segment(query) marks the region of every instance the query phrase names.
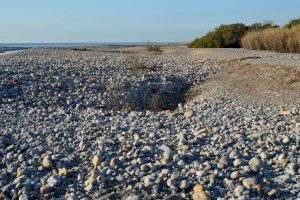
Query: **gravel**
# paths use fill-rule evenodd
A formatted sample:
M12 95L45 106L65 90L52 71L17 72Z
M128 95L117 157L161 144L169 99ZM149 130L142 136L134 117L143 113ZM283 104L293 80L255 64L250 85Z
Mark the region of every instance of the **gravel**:
M175 52L158 55L141 55L122 52L122 47L87 47L82 49L62 48L44 48L30 49L13 55L0 57L0 172L1 199L143 199L228 199L232 198L247 199L295 199L300 198L300 166L299 147L296 143L296 123L300 117L300 108L298 104L282 113L282 107L269 104L264 105L244 104L234 99L197 97L186 103L184 97L189 88L201 84L212 76L223 66L214 60L196 58L188 54ZM155 106L149 102L158 101Z
M300 54L295 54L279 53L267 51L250 50L242 49L221 49L223 48L216 49L212 48L214 49L200 49L190 50L194 56L205 58L208 58L216 60L226 61L230 61L235 60L240 61L245 60L253 64L265 64L277 66L291 66L296 68L300 71Z

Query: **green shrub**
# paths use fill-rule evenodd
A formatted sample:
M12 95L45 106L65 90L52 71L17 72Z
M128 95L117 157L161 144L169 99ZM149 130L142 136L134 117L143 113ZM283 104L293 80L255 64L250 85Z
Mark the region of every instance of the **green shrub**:
M199 38L195 40L191 43L190 42L189 47L194 48L220 48L224 45L224 41L221 35L218 31L213 31L215 32L210 32L205 36L201 38Z
M300 25L300 18L298 19L294 19L290 21L289 22L288 24L283 27L288 28L290 29L295 26Z
M209 33L203 37L195 40L191 43L190 43L189 47L196 48L237 48L241 46L240 42L242 37L246 32L248 27L243 24L239 23L236 24L224 25L222 25L215 29L215 31Z
M240 42L242 37L247 31L247 26L243 25L245 24L238 23L238 24L225 25L221 25L219 28L219 32L220 32L222 37L224 41L224 43L223 47L226 48L237 48L241 47L241 46Z

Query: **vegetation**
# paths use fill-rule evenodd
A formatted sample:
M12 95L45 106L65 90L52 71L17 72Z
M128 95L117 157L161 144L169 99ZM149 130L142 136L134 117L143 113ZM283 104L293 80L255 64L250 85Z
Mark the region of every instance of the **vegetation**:
M224 42L223 39L218 31L213 31L215 32L210 32L205 36L201 38L199 38L195 40L191 43L190 42L189 47L194 48L220 48L222 47Z
M300 17L299 19L295 19L290 21L287 25L283 26L286 28L289 28L290 29L295 26L299 26L300 24Z
M242 44L243 48L251 49L256 50L267 50L279 52L294 53L300 53L300 25L295 25L290 28L285 27L281 28L271 28L260 31L253 31L246 34L242 39Z
M274 25L273 22L267 22L265 23L255 23L249 26L248 27L248 32L253 31L258 31L270 28L276 28L280 27L278 25Z
M196 48L236 48L240 47L240 42L241 38L245 33L247 31L247 27L243 24L239 23L235 24L225 25L218 26L214 31L210 32L205 36L197 39L190 44L189 47Z
M255 44L259 42L257 38L262 33L267 34L259 37L263 38L267 37L266 35L274 36L277 41L272 41L274 42L278 42L278 44L273 44L272 49L276 49L276 51L285 52L296 51L298 44L297 28L293 28L300 26L300 19L291 20L291 21L281 29L278 25L274 25L272 22L260 23L255 23L249 26L239 23L219 26L215 30L210 32L204 36L195 40L189 44L189 47L194 48L241 48L242 46L246 48L257 49L266 49L271 50L267 44ZM250 40L256 38L255 42ZM242 43L243 36L245 38ZM292 29L289 32L288 29ZM271 38L269 42L272 42ZM268 34L265 33L268 32ZM260 48L257 47L260 46Z
M156 45L147 45L146 48L147 51L157 52L161 52L161 50L160 46Z

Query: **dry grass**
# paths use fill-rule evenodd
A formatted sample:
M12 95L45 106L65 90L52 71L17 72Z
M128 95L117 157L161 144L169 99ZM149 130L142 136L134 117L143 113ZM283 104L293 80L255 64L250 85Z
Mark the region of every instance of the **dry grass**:
M274 28L268 29L261 31L250 32L245 35L242 39L242 44L243 48L255 50L268 50L277 52L288 53L300 53L300 26L296 26L290 29L284 28Z
M107 86L107 89L109 93L110 98L108 106L111 110L121 110L125 108L131 110L138 110L140 111L145 110L158 111L163 110L169 106L173 99L168 96L162 92L161 88L158 88L149 86L149 88L138 87L137 85L128 82L126 83L112 83Z
M150 52L152 52L161 53L162 51L160 46L154 45L148 45L147 47L146 45L146 50Z

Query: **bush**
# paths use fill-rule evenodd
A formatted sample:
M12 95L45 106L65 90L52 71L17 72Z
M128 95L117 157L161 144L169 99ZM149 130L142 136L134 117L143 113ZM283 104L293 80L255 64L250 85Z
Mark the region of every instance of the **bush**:
M243 24L239 23L235 24L225 25L222 25L215 29L215 31L209 33L203 37L195 40L189 45L189 47L196 48L238 48L241 46L240 43L242 37L245 33L247 31L247 27Z
M300 17L299 19L295 19L290 21L287 25L283 26L286 28L290 28L289 29L295 26L299 26L300 24Z
M297 48L298 36L297 37L298 29L294 27L300 27L300 19L294 19L284 26L285 29L280 29L278 25L274 25L272 22L260 23L255 23L249 26L239 23L227 25L222 25L218 27L213 31L200 38L198 38L189 44L188 46L192 48L238 48L242 47L242 38L247 34L243 41L243 46L246 48L255 49L270 50L274 49L275 51L286 52L295 52ZM269 37L270 35L274 35L274 39L273 44L266 44L266 40L270 40L271 43L273 38ZM266 35L259 36L262 32ZM277 46L272 46L275 42ZM289 32L288 29L294 29ZM269 30L265 32L264 30Z
M147 51L151 51L154 52L152 51L157 52L161 52L161 50L160 46L154 45L150 45L146 46L146 48Z
M260 31L253 31L246 34L242 39L242 46L247 49L258 50L267 50L279 52L292 53L300 53L300 25L296 26L294 26L290 29L286 28L272 28Z
M191 43L190 43L189 47L194 48L220 48L224 45L224 41L221 35L218 31L213 31L215 32L210 32L205 36L201 38L196 39L196 40Z
M273 24L271 21L266 23L255 23L249 26L247 26L241 23L232 24L228 25L222 25L216 28L215 31L209 33L203 37L195 40L191 43L190 42L189 47L194 48L240 48L241 46L241 39L246 33L250 31L254 31L263 30L269 28L274 28L279 26Z

